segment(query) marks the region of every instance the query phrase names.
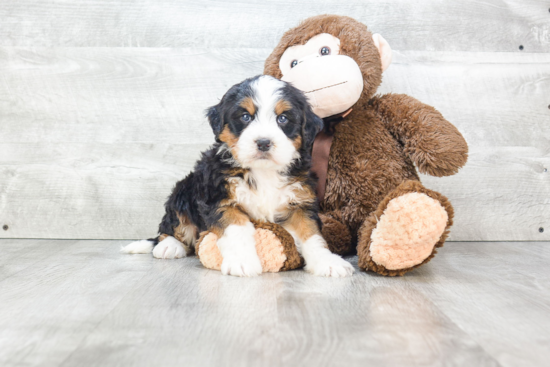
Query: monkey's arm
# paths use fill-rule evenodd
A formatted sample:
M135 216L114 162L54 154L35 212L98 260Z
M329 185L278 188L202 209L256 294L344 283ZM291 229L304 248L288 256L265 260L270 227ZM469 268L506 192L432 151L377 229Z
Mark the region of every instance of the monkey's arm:
M389 94L372 98L372 103L387 128L404 146L404 151L413 161L421 173L426 173L437 177L453 175L466 163L468 154L468 146L461 133L434 108L423 103L409 96L401 94Z

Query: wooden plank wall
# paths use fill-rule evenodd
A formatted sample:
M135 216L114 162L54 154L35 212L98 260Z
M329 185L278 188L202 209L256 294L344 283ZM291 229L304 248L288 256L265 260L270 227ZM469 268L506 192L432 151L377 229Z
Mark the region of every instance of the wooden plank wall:
M384 36L395 50L394 63L386 73L380 92L407 93L437 108L464 133L471 150L469 163L458 175L446 178L422 177L426 185L447 195L456 207L456 218L451 240L550 240L550 2L537 0L467 0L459 1L361 0L293 1L274 0L214 1L165 0L95 0L72 2L57 0L3 0L0 4L0 227L0 238L63 238L130 239L154 236L163 209L162 204L174 183L190 170L200 151L214 141L202 112L235 83L262 72L264 60L284 31L311 15L333 13L353 16Z

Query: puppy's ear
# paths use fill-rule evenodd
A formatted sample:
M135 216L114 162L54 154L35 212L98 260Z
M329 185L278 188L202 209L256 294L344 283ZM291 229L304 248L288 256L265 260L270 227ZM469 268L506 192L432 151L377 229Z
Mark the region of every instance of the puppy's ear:
M308 152L311 152L312 146L316 136L323 128L323 120L315 114L309 106L306 110L305 116L305 120L303 125L302 130L303 145Z
M206 115L209 121L211 127L217 139L223 130L223 122L219 112L219 105L216 105L211 107L206 110Z

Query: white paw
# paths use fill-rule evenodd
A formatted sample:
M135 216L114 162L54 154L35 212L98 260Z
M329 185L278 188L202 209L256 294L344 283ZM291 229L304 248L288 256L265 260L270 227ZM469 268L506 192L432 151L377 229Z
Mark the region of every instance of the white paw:
M178 240L173 237L169 236L160 242L154 247L153 252L153 257L161 259L169 259L182 258L186 256L185 250L182 244Z
M310 258L306 265L305 270L310 273L317 276L336 277L344 277L351 276L354 272L353 266L339 256L331 253L322 253Z
M120 251L121 253L136 254L150 253L152 251L153 247L153 241L145 240L139 240L141 241L136 241L129 244L123 247L121 247Z
M255 231L254 225L250 222L244 225L230 225L225 229L224 234L217 242L218 247L223 257L221 268L221 273L225 275L242 276L256 276L262 273L262 268L261 263L256 251L254 235Z
M256 276L262 274L262 268L261 263L257 255L253 254L256 256L232 256L224 258L221 266L221 270L222 274L226 275L230 275L244 277Z

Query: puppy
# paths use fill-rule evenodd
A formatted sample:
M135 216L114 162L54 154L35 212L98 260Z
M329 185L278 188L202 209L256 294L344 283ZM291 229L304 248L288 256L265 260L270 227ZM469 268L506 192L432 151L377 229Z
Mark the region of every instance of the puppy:
M311 150L314 138L323 126L322 120L314 114L302 92L289 84L269 76L257 76L233 86L223 97L219 104L208 109L207 116L217 141L209 150L204 152L191 173L176 185L165 206L166 212L159 227L159 236L154 239L131 243L120 251L127 253L143 253L153 251L153 257L164 259L180 258L192 254L199 232L209 230L219 235L218 246L223 257L222 274L238 276L255 276L263 271L255 248L254 229L251 219L280 224L291 234L306 264L306 270L316 275L342 277L353 274L353 267L340 257L330 252L321 234L314 179L309 172Z

